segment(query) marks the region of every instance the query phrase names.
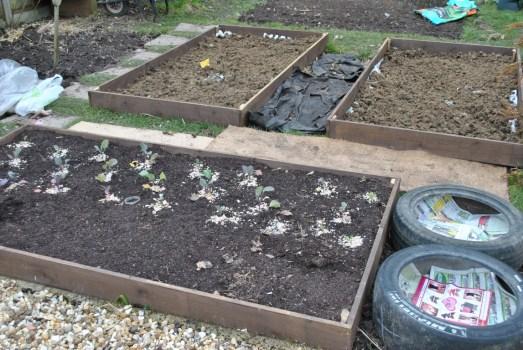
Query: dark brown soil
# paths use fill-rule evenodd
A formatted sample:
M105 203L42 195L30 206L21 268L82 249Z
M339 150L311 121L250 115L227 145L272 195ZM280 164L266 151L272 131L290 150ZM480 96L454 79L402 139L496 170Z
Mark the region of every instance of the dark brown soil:
M266 4L262 4L242 16L240 20L252 22L279 22L287 24L300 24L315 27L326 27L341 28L355 30L422 34L453 38L459 38L462 32L463 21L449 23L438 26L433 25L414 12L417 9L440 6L444 6L447 2L446 0L324 0L320 1L312 0L269 0Z
M121 92L141 96L239 108L241 104L245 103L289 65L293 61L318 39L316 36L289 40L275 40L253 35L234 35L230 38L219 39L214 37L205 39L197 46L180 57L153 68L144 76L140 77L130 86ZM200 68L200 62L210 58L210 68L204 69ZM224 79L220 82L212 79L218 74L222 74Z
M0 36L0 57L12 59L23 65L28 66L36 70L41 78L45 78L57 73L63 76L66 86L83 75L99 71L112 64L116 64L121 57L144 45L150 38L119 28L108 29L106 23L102 22L76 30L62 32L60 40L60 51L59 64L57 68L53 69L53 37L49 29L42 34L37 32L38 27L27 27L20 38L14 42L3 41Z
M509 105L508 98L517 83L517 73L510 57L493 54L476 53L462 54L447 54L435 55L419 50L395 50L386 56L381 66L381 74L373 74L353 105L353 113L347 113L346 119L374 124L445 133L519 143L523 142L523 128L519 127L517 133L511 133L508 120L518 117L517 109Z
M256 216L244 214L239 224L218 225L207 220L224 206L231 208L233 213L243 212L261 202L255 198L254 187L240 186L242 161L230 159L199 159L220 175L211 187L222 194L213 204L202 198L194 202L188 198L200 189L199 181L188 177L196 158L184 155L171 155L156 149L161 157L151 170L157 174L163 170L167 176L165 196L173 209L164 209L154 216L151 209L144 206L152 203L152 192L141 187L146 181L127 165L132 161L144 159L138 148L110 145L107 154L119 160L119 170L111 182L112 192L123 198L138 194L142 200L134 206L98 202L103 196L103 190L94 177L101 172L101 164L86 160L95 153L92 141L44 132L25 132L18 140L26 139L38 145L22 151L21 158L28 162L18 174L29 183L12 190L0 189L0 245L46 255L137 276L276 307L338 321L341 309L351 306L391 188L388 179L340 176L270 168L260 164L250 163L263 173L257 177L258 184L275 187L275 191L266 193L265 204L276 198L281 202L281 209L271 209ZM42 190L49 186L50 173L56 169L49 157L54 145L69 148L70 172L64 184L72 189L68 192L55 195L33 192L38 184ZM274 218L288 225L288 231L279 236L261 234ZM331 199L315 193L320 177L337 187ZM331 223L344 200L353 221L349 224ZM345 235L362 236L364 245L354 248L343 248L338 240ZM5 146L0 149L0 177L5 177L9 167L7 154L13 151ZM315 237L318 219L325 219L325 226L332 231ZM208 260L213 268L197 271L196 262ZM379 200L372 204L362 196L373 191ZM283 216L280 210L289 210L293 216ZM231 212L222 212L231 217Z

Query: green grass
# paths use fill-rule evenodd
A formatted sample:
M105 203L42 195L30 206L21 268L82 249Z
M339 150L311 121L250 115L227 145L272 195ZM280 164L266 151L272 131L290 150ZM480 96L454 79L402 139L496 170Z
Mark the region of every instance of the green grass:
M81 118L76 122L83 121L111 124L139 128L154 129L171 132L189 133L190 134L215 137L224 130L224 128L214 124L202 122L187 122L180 118L163 118L146 115L141 115L126 113L118 113L102 108L95 108L90 106L86 101L79 99L67 97L61 97L48 107L56 113L62 115L73 115Z
M83 76L79 78L80 83L90 86L98 86L116 77L116 76L110 74L98 72L96 73L88 74Z
M518 169L511 172L508 179L509 189L509 196L512 204L520 210L523 211L523 169Z
M521 11L502 11L498 10L494 1L480 6L479 16L469 18L465 23L463 34L461 40L471 42L480 42L484 44L508 46L513 46L521 34L520 30L511 29L509 25L523 20ZM491 38L499 38L496 40L487 40ZM500 36L504 36L501 40Z
M2 136L17 128L19 126L15 123L0 123L0 136Z

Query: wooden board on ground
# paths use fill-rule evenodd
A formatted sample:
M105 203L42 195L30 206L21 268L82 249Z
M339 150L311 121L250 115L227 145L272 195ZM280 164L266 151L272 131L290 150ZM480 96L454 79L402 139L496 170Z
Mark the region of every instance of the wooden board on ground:
M508 190L505 167L497 166L475 162L438 156L422 150L407 150L403 151L322 137L306 136L297 136L278 133L270 133L249 128L228 127L209 145L208 150L248 157L253 156L299 164L321 166L329 168L335 167L341 170L391 177L401 178L402 190L408 190L420 186L441 183L450 183L470 186L486 190L504 198L508 198Z
M187 318L213 323L227 327L246 329L255 334L284 338L327 349L351 349L357 332L363 306L370 292L371 288L387 236L392 210L399 193L400 179L391 179L391 192L372 247L355 299L350 311L347 323L328 320L222 296L145 279L35 254L0 246L0 275L29 281L108 300L115 300L119 295L125 294L133 304L149 305L156 311L175 314ZM281 168L328 172L339 175L356 175L352 173L335 169L292 164L254 157L240 157L217 152L202 151L158 145L165 151L210 157L222 157L251 160L262 163L274 168ZM30 126L27 126L14 131L0 139L0 145L4 145L12 141L25 130L49 130L58 134L81 137L92 140L100 140L105 138L95 134ZM140 142L110 137L110 143L137 146Z
M91 106L104 107L118 112L141 113L164 117L179 117L187 120L211 122L216 124L243 126L248 124L247 111L252 110L264 104L276 90L283 81L290 76L297 67L302 68L312 63L325 49L328 39L328 33L323 33L277 29L221 25L210 29L189 41L146 63L133 69L129 72L102 85L97 89L88 93ZM299 38L309 36L317 36L316 41L254 96L248 101L235 108L223 107L214 105L179 101L135 96L114 92L118 89L125 88L151 68L167 61L176 59L198 45L203 39L214 36L218 29L243 34L252 34L261 36L266 33L289 36L293 38Z
M327 132L329 137L360 143L386 147L398 150L409 150L420 149L442 156L506 166L521 166L523 162L523 144L469 137L435 132L414 130L405 128L375 125L366 123L349 121L342 118L358 96L375 66L379 63L391 48L396 48L404 50L415 49L420 49L432 52L447 52L451 53L464 52L475 52L496 53L502 55L511 56L518 65L519 73L518 85L520 114L523 115L523 75L521 71L521 57L513 48L468 44L402 39L386 39L376 55L351 89L330 115L327 127Z

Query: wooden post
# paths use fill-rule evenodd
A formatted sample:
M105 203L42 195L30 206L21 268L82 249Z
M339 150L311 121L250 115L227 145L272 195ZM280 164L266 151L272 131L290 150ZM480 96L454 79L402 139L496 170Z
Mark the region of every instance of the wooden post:
M58 64L59 52L59 7L61 3L62 0L53 0L54 14L54 45L53 64L54 68L56 68Z
M13 23L13 18L12 11L11 7L10 0L1 0L3 9L4 9L5 19L7 26L11 26Z

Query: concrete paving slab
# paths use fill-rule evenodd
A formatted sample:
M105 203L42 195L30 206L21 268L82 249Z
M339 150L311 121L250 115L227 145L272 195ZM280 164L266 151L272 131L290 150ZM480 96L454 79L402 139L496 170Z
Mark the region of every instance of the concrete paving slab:
M91 86L87 86L76 82L72 82L70 86L67 87L62 94L62 96L77 98L85 100L88 100L88 91L90 91L96 88L96 87Z
M129 58L130 60L134 60L149 61L154 59L161 55L160 53L143 50L140 49L135 51L134 55Z
M465 185L482 189L498 195L504 198L508 198L508 190L506 176L506 168L480 163L442 157L418 150L400 151L321 137L307 136L296 136L277 133L271 133L248 128L242 128L230 126L209 145L208 150L243 156L253 156L275 160L314 166L319 166L366 174L401 178L402 189L407 190L424 185L440 183L451 183Z
M145 48L152 46L177 46L189 41L189 39L184 37L175 36L169 35L160 35L160 36L149 42L145 44Z
M101 124L86 122L80 122L69 128L72 130L95 134L104 137L115 137L135 141L150 143L155 143L163 145L188 148L200 150L206 149L211 142L214 138L199 136L194 136L189 134L181 133L165 134L161 131L156 130L133 128L107 124Z
M180 24L176 26L175 31L186 32L194 32L201 33L215 27L214 25L201 25L186 23L180 23Z
M27 124L31 124L50 127L57 128L66 128L73 122L79 119L79 117L73 116L61 116L52 115L38 119L29 119Z
M99 73L101 73L116 76L120 76L127 73L133 69L135 68L133 67L124 67L116 66L104 70Z

